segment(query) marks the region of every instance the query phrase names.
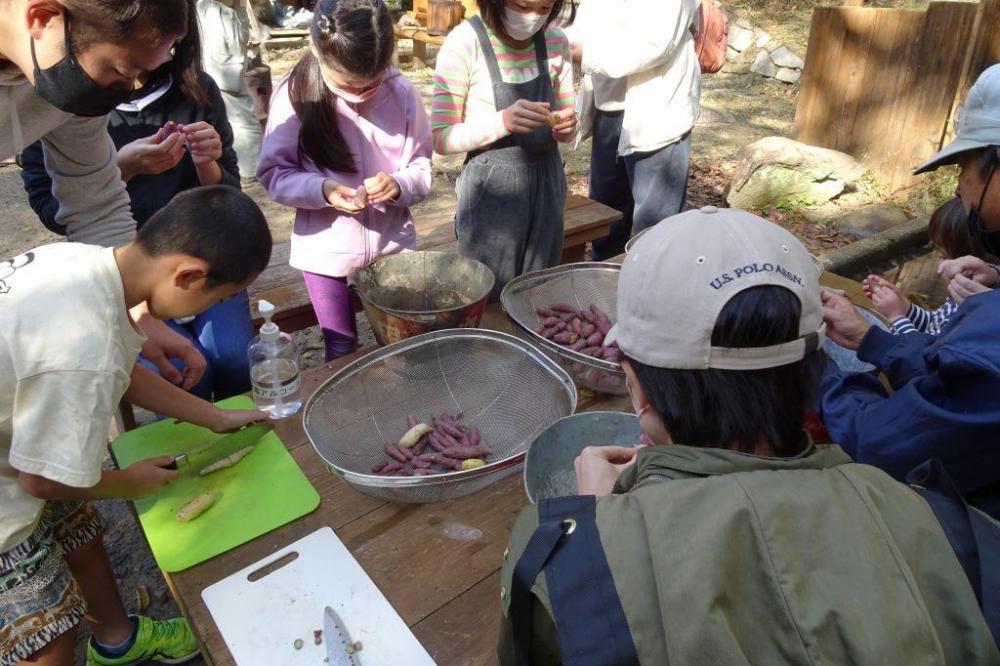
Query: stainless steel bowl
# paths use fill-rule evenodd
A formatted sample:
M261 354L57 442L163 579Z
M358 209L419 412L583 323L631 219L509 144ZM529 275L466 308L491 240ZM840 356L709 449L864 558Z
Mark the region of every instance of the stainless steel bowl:
M390 344L417 335L450 328L473 328L479 325L495 280L492 271L482 263L455 253L437 252L408 252L383 257L349 275L348 284L359 296L376 338L380 345Z
M642 432L636 415L620 412L585 412L561 419L542 432L529 447L524 470L524 486L529 499L533 504L548 498L573 495L577 494L574 461L586 446L601 446L614 445L631 447L638 444Z
M617 288L621 266L613 263L583 262L527 273L512 280L504 288L501 294L502 307L524 337L558 361L580 386L596 392L618 395L626 395L625 377L621 364L593 358L547 340L535 331L540 321L536 308L549 306L553 303L562 301L584 309L593 303L614 318L617 308Z
M475 492L520 469L529 443L546 427L575 411L577 392L570 377L554 362L525 341L502 333L477 329L454 329L417 336L375 351L342 369L318 388L305 406L303 422L307 436L318 454L335 473L360 492L391 501L409 503L439 502ZM380 476L372 473L373 466L384 457L384 443L397 441L408 430L407 417L411 415L427 423L432 416L463 411L465 424L476 426L493 453L483 468L417 477Z

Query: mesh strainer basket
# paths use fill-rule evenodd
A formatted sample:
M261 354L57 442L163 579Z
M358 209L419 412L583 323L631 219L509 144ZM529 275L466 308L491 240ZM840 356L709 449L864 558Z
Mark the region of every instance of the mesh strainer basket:
M325 382L307 402L304 413L304 428L314 448L331 469L359 492L394 502L415 503L438 502L473 493L520 469L529 443L550 424L574 412L577 396L573 382L557 364L526 342L507 334L477 329L453 329L416 336L380 349L349 365ZM380 476L370 472L375 464L385 458L384 443L397 442L408 429L408 415L428 424L433 416L462 411L464 424L476 426L493 453L482 468L417 477Z
M502 291L500 304L525 338L543 350L560 364L573 378L578 385L596 392L623 395L627 394L624 373L620 364L593 358L547 340L535 331L541 320L535 308L546 308L557 302L564 302L584 310L594 304L613 318L617 310L617 291L620 265L611 263L586 262L565 265L525 274L509 282Z

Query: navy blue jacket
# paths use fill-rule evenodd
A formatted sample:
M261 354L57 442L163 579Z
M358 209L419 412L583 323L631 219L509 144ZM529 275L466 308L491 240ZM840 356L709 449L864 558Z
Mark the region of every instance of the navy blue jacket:
M894 390L891 396L875 376L865 373L843 373L830 362L823 377L820 415L832 440L840 444L856 461L877 466L900 480L913 468L931 457L941 460L960 491L973 504L996 517L1000 515L1000 289L968 298L937 337L921 333L895 336L873 326L858 348L858 357L877 366L885 374Z
M153 135L169 120L183 125L205 120L214 127L220 136L223 151L218 163L222 170L222 183L240 189L237 157L233 145L233 134L227 116L222 96L216 83L206 74L202 73L198 78L208 94L210 105L203 107L186 97L176 82L165 95L137 113L114 110L109 114L108 131L117 149L135 140ZM127 184L133 215L139 229L156 212L165 205L178 193L201 185L196 168L189 154L185 154L176 166L160 174L135 176ZM62 235L66 234L65 227L56 223L55 219L59 205L52 193L52 182L45 169L41 141L26 148L21 155L22 179L32 207L48 230Z

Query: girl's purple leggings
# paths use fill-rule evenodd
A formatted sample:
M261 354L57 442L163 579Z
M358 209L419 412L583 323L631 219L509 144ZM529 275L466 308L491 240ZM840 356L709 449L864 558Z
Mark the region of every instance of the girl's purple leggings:
M303 271L304 280L324 337L326 362L354 352L357 345L357 335L355 314L352 301L353 296L346 283L346 278L321 275Z

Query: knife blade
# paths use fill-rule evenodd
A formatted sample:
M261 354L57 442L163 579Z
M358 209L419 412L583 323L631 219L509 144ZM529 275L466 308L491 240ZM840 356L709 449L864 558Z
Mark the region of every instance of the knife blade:
M174 456L174 460L168 468L197 473L201 469L244 448L255 445L269 432L274 428L270 422L259 422L251 424L208 444Z
M353 653L348 653L348 648L353 645L345 626L336 612L332 607L326 606L324 612L324 639L326 643L329 666L354 666L356 662Z

